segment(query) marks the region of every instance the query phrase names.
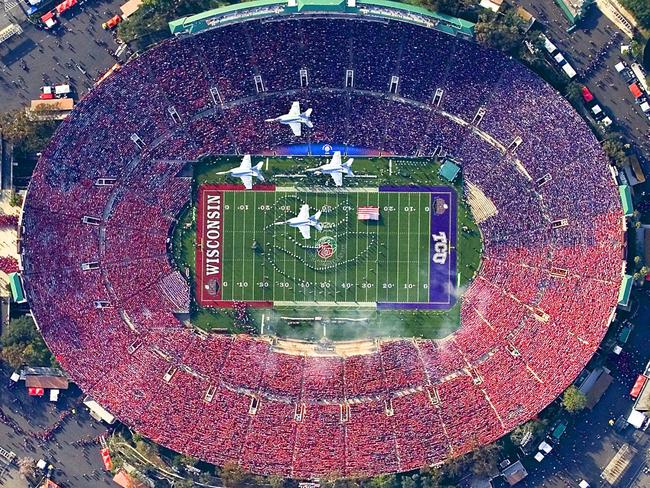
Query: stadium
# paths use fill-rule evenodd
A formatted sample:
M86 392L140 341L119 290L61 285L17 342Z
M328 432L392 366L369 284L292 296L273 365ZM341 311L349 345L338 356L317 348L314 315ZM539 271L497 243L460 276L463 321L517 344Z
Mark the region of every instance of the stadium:
M405 471L439 463L496 440L546 407L572 382L596 351L614 316L625 267L625 222L619 194L606 157L588 126L555 90L515 60L473 42L470 23L386 0L297 2L262 0L216 10L170 23L174 38L158 44L120 68L91 91L62 124L40 158L29 187L21 220L21 277L35 322L58 361L82 390L137 432L171 449L219 465L234 461L253 473L303 479L364 476ZM283 280L314 284L315 278L296 279L275 257L281 245L303 260L300 277L317 267L303 258L289 231L271 224L304 203L342 209L337 219L356 223L346 230L359 248L380 256L380 242L403 230L392 226L384 208L422 208L428 200L427 213L407 222L433 222L434 209L467 205L482 237L480 267L468 273L462 254L442 279L417 282L418 293L360 295L364 278L347 276L334 286L349 282L356 294L281 294ZM210 333L191 324L189 312L201 304L198 290L212 290L205 307L249 302L262 308L299 301L315 315L326 307L429 305L437 299L419 289L433 282L459 310L459 329L443 338L375 337L366 340L314 342L282 338L272 334ZM330 154L336 150L360 158L453 160L463 173L458 200L432 205L435 194L453 186L434 181L394 181L407 186L408 205L390 188L355 179L348 191L327 191L328 186L297 183L291 192L279 177L247 193L231 180L199 181L197 170L207 157L283 161ZM223 250L245 261L258 252L282 274L254 293L201 283L174 258L175 231L189 221L197 225L194 251L201 260L201 223L210 213L197 202L201 193L214 191L230 206L268 207L272 215L260 223L246 224L251 214L224 213ZM284 125L266 123L296 102L313 109L313 127L296 136ZM357 212L367 207L381 208L384 226L359 237ZM424 238L405 257L415 271L429 267L429 242ZM326 258L349 248L338 233L322 250ZM396 255L388 249L382 261L367 257L363 263L388 264ZM250 283L265 283L252 266ZM465 231L448 215L446 223L456 224L459 241ZM237 232L247 230L238 249Z

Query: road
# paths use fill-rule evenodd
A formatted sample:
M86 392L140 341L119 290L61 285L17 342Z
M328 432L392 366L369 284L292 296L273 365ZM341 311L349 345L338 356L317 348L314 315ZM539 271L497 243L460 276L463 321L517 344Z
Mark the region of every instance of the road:
M650 162L650 122L634 102L634 98L624 81L615 70L614 66L623 58L620 52L620 44L628 44L630 40L617 30L613 23L596 8L592 8L587 16L572 33L567 33L570 24L553 0L519 0L518 2L533 14L544 26L547 35L577 71L580 82L588 86L594 95L614 118L621 130L643 153L646 162ZM629 66L630 61L625 59Z

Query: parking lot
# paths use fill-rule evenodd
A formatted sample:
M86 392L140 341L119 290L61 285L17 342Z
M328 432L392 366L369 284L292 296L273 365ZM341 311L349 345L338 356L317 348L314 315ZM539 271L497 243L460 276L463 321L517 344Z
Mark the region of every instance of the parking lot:
M82 5L78 5L60 16L61 26L55 33L39 28L27 21L24 13L16 0L6 0L0 15L0 28L11 23L19 23L23 30L23 34L15 35L0 45L0 106L5 110L15 109L26 105L31 99L38 99L41 85L49 83L56 84L69 82L76 90L79 97L86 93L93 85L95 79L115 64L116 60L112 55L118 47L113 38L113 34L101 28L101 23L120 11L119 7L125 0L99 1L89 0Z
M68 488L75 488L113 486L110 478L103 468L98 445L78 446L79 441L93 439L105 432L105 428L86 413L85 408L79 405L82 396L78 389L74 388L63 392L57 405L50 403L46 397L28 397L23 383L10 390L6 388L7 373L3 370L0 391L0 409L4 417L24 431L27 435L20 435L4 421L0 421L0 447L8 451L13 451L18 459L29 457L36 460L43 459L54 467L53 480ZM20 475L15 463L0 478L0 488L27 488L27 482ZM38 440L34 435L50 428L59 421L61 413L73 409L76 413L68 417L57 430L55 436L49 441Z

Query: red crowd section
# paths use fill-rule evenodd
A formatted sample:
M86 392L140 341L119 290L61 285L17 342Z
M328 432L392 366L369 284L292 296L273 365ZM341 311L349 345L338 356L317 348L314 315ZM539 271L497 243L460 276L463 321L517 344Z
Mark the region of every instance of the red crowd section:
M22 222L22 265L25 290L34 316L49 347L75 382L127 425L169 448L218 464L233 460L252 472L301 478L367 475L407 470L447 459L494 440L537 414L569 385L595 352L607 329L616 306L624 258L623 213L605 155L587 126L560 95L521 65L495 51L412 24L345 20L301 16L280 22L232 24L192 37L167 41L136 58L92 90L62 124L41 157L28 190ZM450 152L462 165L463 177L481 189L499 211L480 224L485 249L481 269L461 298L461 328L442 341L402 339L378 342L374 351L360 356L285 355L261 337L199 335L175 316L189 292L184 270L174 269L166 253L169 233L190 197L191 179L182 175L186 162L207 154L257 154L293 143L343 143L408 156ZM286 111L295 99L313 110L314 128L296 139L287 127L263 121ZM489 144L472 127L456 124L446 113L471 122L479 107L486 111L478 127L498 144ZM386 95L387 80L399 70L399 97ZM342 91L345 69L355 69L355 86ZM256 94L255 74L261 75L267 92ZM309 86L300 87L299 69L308 69ZM439 107L430 104L437 87L444 91ZM217 88L224 104L215 103L209 88ZM515 149L506 149L517 136L523 142ZM179 117L170 117L168 107L173 106Z

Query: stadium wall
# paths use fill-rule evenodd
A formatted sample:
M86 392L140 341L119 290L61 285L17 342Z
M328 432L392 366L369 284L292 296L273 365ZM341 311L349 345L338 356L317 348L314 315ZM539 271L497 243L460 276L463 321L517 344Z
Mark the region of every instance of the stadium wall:
M305 14L356 15L384 20L398 20L402 22L408 22L435 29L451 35L469 39L474 38L474 23L419 7L387 0L367 0L357 1L335 0L301 0L288 2L283 0L255 0L248 2L225 6L182 18L169 22L170 31L174 35L192 35L224 25L267 17L276 17L282 15Z

